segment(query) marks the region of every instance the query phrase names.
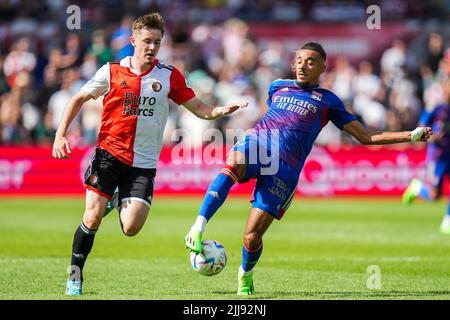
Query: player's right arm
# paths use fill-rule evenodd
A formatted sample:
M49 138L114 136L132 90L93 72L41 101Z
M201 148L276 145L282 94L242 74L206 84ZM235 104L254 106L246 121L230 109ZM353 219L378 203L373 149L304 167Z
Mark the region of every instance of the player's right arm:
M83 104L87 101L94 98L91 94L84 91L79 91L76 95L72 97L64 111L61 121L56 132L55 138L53 146L52 155L54 158L59 159L69 158L69 154L71 153L71 150L69 142L66 136L68 128L73 120L80 110Z
M99 96L104 95L110 90L110 76L109 65L105 64L97 71L93 78L88 81L75 96L72 97L64 111L61 121L56 133L52 153L53 157L57 159L63 159L68 158L71 151L69 143L66 137L67 131L71 123L80 110L83 104L90 99L97 99Z

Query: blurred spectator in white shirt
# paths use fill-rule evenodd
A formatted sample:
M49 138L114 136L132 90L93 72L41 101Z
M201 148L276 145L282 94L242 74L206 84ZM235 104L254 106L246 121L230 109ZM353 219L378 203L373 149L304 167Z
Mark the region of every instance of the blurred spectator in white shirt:
M400 130L410 130L414 129L417 124L421 110L421 102L417 96L417 88L413 81L406 77L405 78L398 80L393 83L392 90L389 99L390 104L397 117L400 124Z
M34 53L30 52L30 42L28 38L20 38L15 44L13 50L7 55L3 65L5 76L7 77L9 86L12 87L15 85L15 80L17 75L22 72L32 72L36 65L36 57Z
M79 80L79 71L75 68L71 68L63 71L62 76L62 81L60 90L56 92L50 97L48 105L48 112L51 116L52 120L52 129L56 132L57 129L61 121L63 113L72 96L74 95L73 87L75 83ZM71 144L76 145L80 145L81 139L80 114L78 114L70 126L68 130L68 137Z
M373 73L373 65L368 61L361 61L358 66L358 72L355 76L352 82L353 91L355 95L363 95L367 96L371 98L375 98L380 87L380 79L377 75Z
M96 56L90 53L86 53L84 57L84 60L80 68L80 74L82 79L87 80L88 80L94 76L98 69Z
M223 34L222 42L224 51L225 62L233 66L238 63L241 55L237 54L241 49L247 36L249 29L248 25L244 22L240 20L236 19L231 19L226 21L224 25L225 30Z
M236 113L227 117L227 122L224 129L242 130L246 130L254 127L264 114L264 107L260 107L259 102L257 98L257 92L255 87L250 84L247 85L242 87L238 95L234 96L230 96L225 100L225 104L233 103L231 102L236 101L243 101L248 102L248 106Z
M347 58L343 56L338 56L335 61L335 65L332 71L333 79L332 91L342 100L345 102L350 101L353 97L352 84L352 80L355 74L355 70L354 69Z
M3 144L21 144L30 143L30 131L35 128L39 120L40 115L34 106L29 102L31 78L29 74L25 72L22 72L17 75L14 88L13 86L10 91L1 96L0 115L0 142Z
M182 134L185 134L182 144L188 147L194 148L199 147L204 143L203 139L203 135L206 130L214 125L214 121L205 121L195 116L184 108L178 106L179 116L179 128L183 130ZM209 104L215 104L215 98L213 94L216 83L214 79L210 77L203 71L198 70L190 73L187 78L191 88L195 91L197 97L201 100Z
M397 39L392 42L391 47L386 50L383 54L381 58L381 68L382 72L387 74L388 80L388 86L390 87L395 80L403 77L403 70L402 68L405 63L406 57L406 50L404 42L401 40Z
M81 122L83 133L83 143L86 145L92 145L97 143L97 137L100 123L101 123L100 119L103 106L103 95L96 100L92 99L84 103L82 107L81 114Z
M355 76L352 81L352 86L354 94L356 99L359 97L363 96L371 100L375 99L380 89L380 85L381 83L379 77L373 73L373 67L371 63L367 61L360 61L358 68L358 72ZM355 111L357 111L357 107L355 105Z

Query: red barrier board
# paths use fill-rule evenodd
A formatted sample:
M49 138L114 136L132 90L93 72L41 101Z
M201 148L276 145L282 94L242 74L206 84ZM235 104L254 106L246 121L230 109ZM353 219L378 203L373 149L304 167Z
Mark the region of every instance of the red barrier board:
M407 41L420 33L421 29L413 24L408 24L401 22L382 22L381 29L369 29L365 23L328 23L324 24L310 23L252 23L249 25L252 36L264 44L276 41L282 43L284 47L293 52L297 50L300 45L309 41L315 41L321 43L326 51L329 58L328 62L333 61L338 56L346 56L354 63L363 60L368 60L379 59L384 50L389 47L394 39L400 39Z
M298 184L298 193L311 196L354 195L400 195L406 187L409 181L415 177L426 178L425 148L412 149L370 148L361 146L333 149L315 146L307 159ZM58 160L52 158L50 148L28 147L0 147L0 195L25 194L83 194L82 177L94 152L94 148L75 148L72 152L70 159ZM205 149L195 149L190 156L191 164L180 164L176 162L175 148L165 147L162 151L155 182L155 193L164 194L203 194L222 166L221 161L227 152L219 153L218 163L208 164L204 162ZM236 184L231 191L238 194L250 194L254 185L252 181L245 184Z

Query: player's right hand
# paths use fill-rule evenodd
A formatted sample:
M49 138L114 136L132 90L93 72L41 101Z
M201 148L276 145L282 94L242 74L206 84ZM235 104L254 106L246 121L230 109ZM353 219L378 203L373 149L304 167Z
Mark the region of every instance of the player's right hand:
M62 136L63 137L55 137L55 140L53 145L52 156L57 159L68 159L71 152L70 144L66 137Z

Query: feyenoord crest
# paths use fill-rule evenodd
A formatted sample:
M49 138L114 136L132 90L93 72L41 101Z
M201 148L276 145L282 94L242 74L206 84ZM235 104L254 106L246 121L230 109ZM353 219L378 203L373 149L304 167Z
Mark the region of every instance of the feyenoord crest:
M96 185L98 182L98 176L96 174L92 174L89 179L89 180L92 185Z
M162 84L160 82L156 81L152 84L152 88L154 92L159 92L162 88Z

